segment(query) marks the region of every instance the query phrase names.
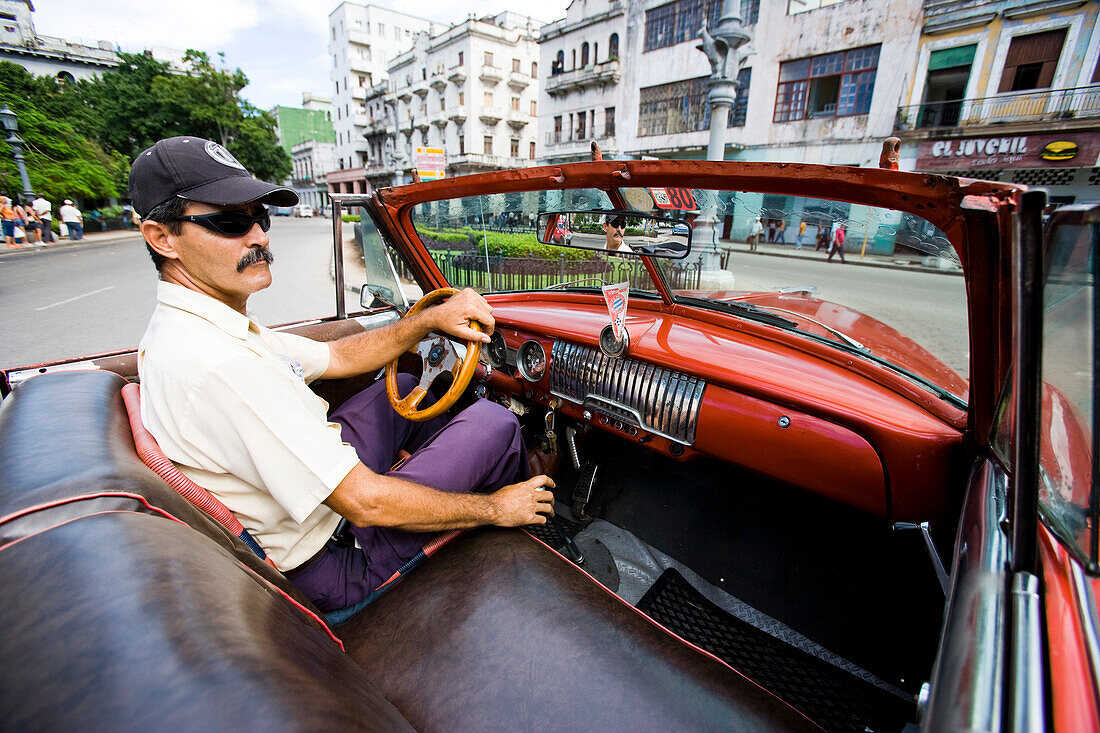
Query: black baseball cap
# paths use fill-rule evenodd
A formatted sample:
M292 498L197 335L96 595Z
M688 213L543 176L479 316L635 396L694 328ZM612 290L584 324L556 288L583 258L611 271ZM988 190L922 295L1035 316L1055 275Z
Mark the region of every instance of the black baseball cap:
M132 164L129 177L129 189L134 208L143 219L156 206L176 196L188 200L218 205L242 204L259 201L279 206L292 206L298 203L299 196L291 189L255 179L227 149L216 142L196 137L180 136L161 140L140 154Z

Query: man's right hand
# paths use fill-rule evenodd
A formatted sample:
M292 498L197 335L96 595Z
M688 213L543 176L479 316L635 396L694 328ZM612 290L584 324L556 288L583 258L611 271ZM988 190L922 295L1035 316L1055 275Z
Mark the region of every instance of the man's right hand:
M554 481L546 475L539 475L523 482L506 486L489 495L494 510L493 523L498 526L511 527L546 523L548 516L554 515L554 495L551 490L555 485Z

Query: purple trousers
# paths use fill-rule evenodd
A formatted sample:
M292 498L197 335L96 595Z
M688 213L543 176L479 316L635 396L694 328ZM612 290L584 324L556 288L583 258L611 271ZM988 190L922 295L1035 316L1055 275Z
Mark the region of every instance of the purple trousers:
M383 379L344 402L330 417L341 426L343 439L355 448L362 463L376 473L390 475L447 492L489 492L527 478L526 454L518 421L508 409L481 398L452 418L446 415L418 424L398 416L389 403ZM351 525L350 530L362 548L343 546L331 539L319 556L287 576L323 612L349 607L367 597L437 534ZM399 394L407 394L418 381L409 374L398 375ZM395 471L389 471L402 448L413 456ZM429 406L431 398L428 394L420 408Z

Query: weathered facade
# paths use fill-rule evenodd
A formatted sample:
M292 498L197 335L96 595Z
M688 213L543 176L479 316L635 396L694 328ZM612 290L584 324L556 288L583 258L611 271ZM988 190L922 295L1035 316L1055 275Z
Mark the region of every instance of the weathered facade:
M903 139L902 167L1047 188L1054 204L1096 199L1100 189L1100 30L1096 25L1100 4L1094 0L1003 0L978 4L964 0L949 2L926 0L923 26L910 83L896 117L896 134Z
M731 114L725 152L726 159L876 165L882 139L892 134L894 117L911 70L885 60L915 56L921 10L919 0L848 0L834 3L741 1L742 24L754 38L743 50L745 60L735 72L740 83L739 99ZM701 158L705 156L709 124L705 83L712 70L699 48L699 32L704 20L713 29L722 13L723 0L606 0L571 4L566 17L541 30L543 81L540 158L545 162L585 159L592 138L612 157Z
M365 134L372 123L372 115L380 105L368 106L368 96L373 88L386 82L388 61L411 46L417 34L424 32L433 33L443 30L443 25L429 20L380 7L343 1L329 14L329 52L332 63L331 80L333 84L333 122L336 134L337 168L329 181L331 190L338 192L361 192L366 190L365 168L370 160L371 152Z
M419 34L413 48L393 58L388 66L389 87L376 86L368 91L367 102L372 119L364 134L371 154L366 176L374 187L412 181L416 148L443 148L447 176L526 166L535 163L539 51L535 33L538 23L527 16L506 12L494 16L468 20L435 35Z

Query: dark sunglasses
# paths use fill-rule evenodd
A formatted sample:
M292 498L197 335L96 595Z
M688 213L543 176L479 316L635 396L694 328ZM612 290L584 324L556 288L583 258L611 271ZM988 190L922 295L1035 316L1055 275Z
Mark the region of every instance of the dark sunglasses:
M271 223L269 212L265 209L254 215L243 211L232 211L218 212L201 215L192 215L176 217L170 221L187 221L197 224L222 235L236 237L243 236L251 230L254 224L259 224L262 231L266 232L270 229Z
M621 217L617 217L607 222L609 226L616 228L624 228L626 224L625 218Z

